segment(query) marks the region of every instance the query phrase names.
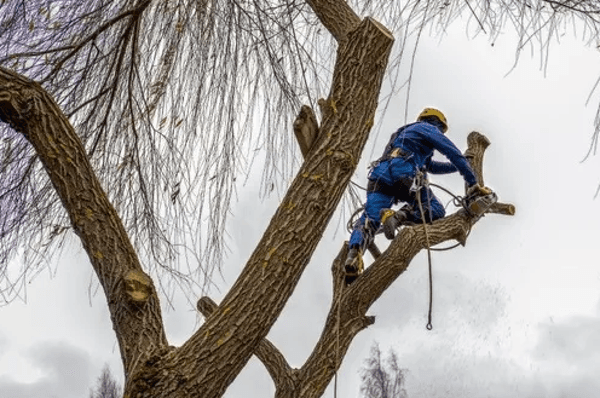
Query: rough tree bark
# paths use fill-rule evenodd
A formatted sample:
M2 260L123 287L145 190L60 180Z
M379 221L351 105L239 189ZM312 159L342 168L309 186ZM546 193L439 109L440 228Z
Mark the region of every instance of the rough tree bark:
M94 173L81 143L73 128L58 106L40 85L0 67L0 119L25 136L34 148L45 168L69 216L74 231L78 234L105 292L126 372L130 373L151 354L167 347L162 321L159 301L151 279L144 272L119 217L107 197Z
M342 1L316 2L311 5L340 42L330 94L325 102L326 113L323 117L318 138L263 237L239 278L221 304L191 338L179 348L169 347L164 333L158 298L151 279L144 273L120 220L94 174L82 145L69 122L52 99L41 86L4 68L0 70L0 118L26 137L38 154L92 263L106 294L126 371L125 396L219 397L239 373L274 323L294 289L336 207L353 172L373 122L380 88L393 41L392 35L381 25L369 18L362 21Z
M346 242L332 264L333 298L325 325L320 338L308 359L300 369L292 369L285 360L280 352L267 340L262 341L255 352L270 374L276 387L276 398L316 398L322 395L334 376L353 340L359 332L375 322L374 317L367 315L368 309L407 268L414 257L427 246L426 227L429 241L432 246L451 240L456 240L464 245L469 232L478 219L471 217L464 209L458 212L424 227L420 225L405 227L389 246L350 287L345 287L343 265L347 255L348 248ZM475 172L479 183L483 183L483 155L490 142L484 135L473 131L468 137L468 148L465 154ZM507 215L515 215L515 206L507 203L496 203L486 212ZM198 309L207 317L215 310L216 304L204 296L198 303Z
M328 385L355 335L374 321L365 311L404 270L417 252L425 247L423 226L406 228L379 259L349 288L342 287L341 264L347 250L344 245L333 266L334 298L321 338L302 369L292 369L281 354L265 338L293 291L312 255L353 173L373 123L378 97L393 41L390 31L369 17L361 21L343 0L306 0L337 41L338 47L331 89L327 98L321 101L322 120L319 127L310 117L313 144L303 150L306 159L240 276L218 307L205 298L198 306L206 315L206 322L179 348L169 346L165 335L158 297L151 278L144 272L120 220L95 176L82 145L68 120L41 85L0 67L0 120L7 123L30 142L41 160L89 257L106 295L126 374L125 397L219 398L254 353L261 358L275 381L278 397L320 397ZM434 244L449 239L464 240L473 220L460 212L427 227L430 239Z

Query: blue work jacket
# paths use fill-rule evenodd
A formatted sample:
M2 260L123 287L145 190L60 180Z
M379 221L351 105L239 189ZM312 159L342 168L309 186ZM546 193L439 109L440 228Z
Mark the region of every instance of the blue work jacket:
M392 135L382 157L375 164L368 178L392 186L400 179L408 177L414 178L418 169L435 174L444 174L458 171L464 178L468 186L476 184L476 177L468 162L457 147L434 125L426 122L416 122L402 127ZM434 149L438 151L448 159L450 163L433 161L432 158ZM403 156L389 157L395 148L401 148Z

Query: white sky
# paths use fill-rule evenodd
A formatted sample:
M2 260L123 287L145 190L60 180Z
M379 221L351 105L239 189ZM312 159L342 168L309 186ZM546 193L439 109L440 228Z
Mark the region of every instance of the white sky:
M410 398L463 397L592 397L600 386L600 282L596 236L600 236L600 201L592 199L600 179L599 156L580 163L587 152L600 95L595 95L587 108L584 104L600 72L599 53L568 36L552 48L545 78L538 60L525 51L513 72L515 39L502 35L492 48L484 36L468 41L463 27L455 23L442 41L424 38L418 49L407 120L403 119L405 104L402 94L394 99L383 122L382 134L371 137L354 179L364 186L368 162L379 154L389 135L403 123L412 121L424 106L437 106L446 113L450 124L449 137L464 150L468 133L474 129L487 135L493 143L487 151L484 167L486 183L498 192L500 200L517 205L515 217L489 215L476 225L465 247L434 254L434 330L425 330L427 307L427 263L423 252L370 310L378 321L355 339L339 375L339 397L359 397L359 369L374 339L385 349L392 347L398 352L401 366L408 369L406 387ZM27 303L17 302L0 310L0 397L18 398L57 397L66 398L86 396L104 364L109 363L115 373L121 373L120 357L102 294L88 297L92 270L82 249L77 249L62 258L52 279L45 271L29 285ZM295 366L300 366L309 354L320 333L331 299L330 265L347 234L334 222L324 237L296 291L269 336ZM211 294L217 301L224 295L253 249L278 204L277 198L258 201L258 188L250 185L241 188L228 228L231 250L219 288ZM227 392L227 397L269 397L275 391L267 373L254 359ZM198 327L196 311L182 300L175 310L164 311L170 343L181 344ZM434 176L433 180L460 194L463 182L458 175ZM325 396L334 396L331 387Z

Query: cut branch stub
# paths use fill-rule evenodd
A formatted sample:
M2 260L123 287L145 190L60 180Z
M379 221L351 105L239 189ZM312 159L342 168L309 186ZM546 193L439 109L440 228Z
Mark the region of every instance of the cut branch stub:
M489 139L484 135L474 131L469 134L467 139L468 147L464 154L471 166L476 176L478 184L484 187L483 168L483 159L486 150L491 143ZM515 205L504 203L499 202L492 205L485 213L491 213L507 215L514 215L516 211ZM459 240L460 244L465 244L465 240Z
M148 275L139 270L131 270L125 275L124 279L125 287L129 300L135 304L140 305L146 303L152 291L152 281Z
M464 154L464 155L470 163L473 170L477 178L477 183L484 187L483 170L483 159L485 151L491 143L487 137L477 132L474 131L469 134L467 139L468 147Z
M303 105L293 124L294 133L300 146L303 157L306 158L318 134L319 129L317 121L312 108L306 105Z
M515 215L516 211L516 209L514 205L505 203L494 203L487 212L490 213L500 214L507 215Z

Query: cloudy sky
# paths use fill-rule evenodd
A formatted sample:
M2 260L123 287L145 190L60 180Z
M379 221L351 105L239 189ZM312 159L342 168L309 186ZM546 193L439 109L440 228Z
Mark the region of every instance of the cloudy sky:
M484 169L487 184L492 187L503 201L517 205L515 217L489 215L476 225L465 247L434 254L434 329L427 332L427 265L425 253L420 254L370 311L378 321L355 339L339 375L339 397L359 397L359 371L373 341L378 341L383 350L395 349L406 372L406 388L410 397L592 397L600 388L600 274L597 245L600 234L600 199L593 200L600 178L600 156L582 162L590 144L599 93L594 94L588 106L585 102L600 73L600 53L567 34L551 50L545 76L541 69L540 57L526 49L514 70L516 38L502 35L492 47L485 36L469 40L464 26L456 22L443 39L423 39L418 50L406 121L403 116L406 104L403 92L393 99L378 136L373 133L353 181L365 184L368 162L379 154L390 133L402 124L412 121L424 106L437 106L446 113L450 124L449 137L462 149L469 131L477 130L487 135L492 143L486 154ZM74 239L73 250L31 282L25 300L0 309L0 397L23 398L52 397L70 398L85 397L106 362L121 377L120 357L102 294L94 294L95 280L85 254ZM331 300L330 264L346 236L345 230L333 222L287 307L268 337L284 352L292 366L301 366L318 338ZM278 202L276 195L261 202L252 180L241 188L229 225L231 251L212 297L218 301L233 282L258 241ZM229 397L269 397L274 390L268 375L257 360L253 360L225 394ZM176 301L175 310L165 310L166 326L172 344L181 344L198 326L199 319L194 309L182 299ZM432 180L460 193L462 182L458 175L436 177ZM334 396L331 387L325 396Z

